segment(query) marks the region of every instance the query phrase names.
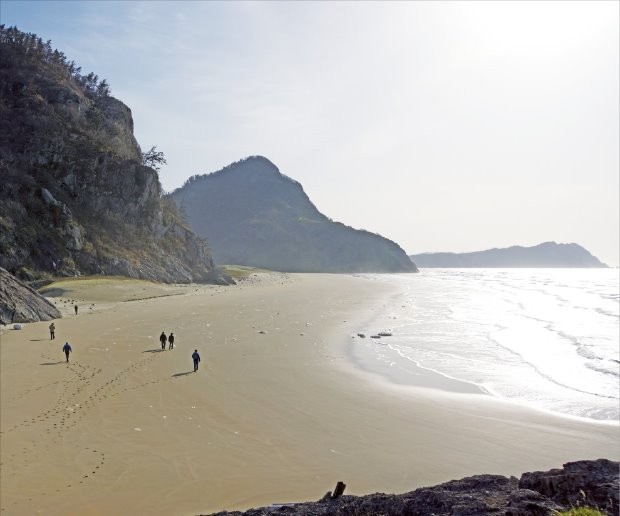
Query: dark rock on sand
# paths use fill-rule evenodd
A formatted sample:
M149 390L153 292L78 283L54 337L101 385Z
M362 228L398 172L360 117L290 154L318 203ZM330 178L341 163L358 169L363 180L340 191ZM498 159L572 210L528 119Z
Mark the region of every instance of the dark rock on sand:
M51 303L31 288L19 281L7 271L0 267L0 324L23 323L28 322L45 321L62 317L57 308Z
M618 477L619 463L603 459L566 463L562 469L556 469L546 472L524 473L519 481L516 477L507 478L499 475L478 475L448 482L437 486L420 488L408 493L395 495L379 493L363 496L344 496L331 500L274 506L248 510L244 512L220 512L212 516L259 516L271 514L291 514L309 516L325 516L329 515L348 516L465 516L472 515L535 516L551 515L554 511L567 509L577 505L594 506L609 515L618 515Z

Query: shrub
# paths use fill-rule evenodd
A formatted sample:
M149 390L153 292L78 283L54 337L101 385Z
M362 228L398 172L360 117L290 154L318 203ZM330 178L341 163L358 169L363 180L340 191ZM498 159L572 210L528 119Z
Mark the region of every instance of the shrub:
M606 513L602 512L597 509L588 507L579 507L575 508L572 508L568 510L564 511L559 511L553 514L556 516L606 516Z

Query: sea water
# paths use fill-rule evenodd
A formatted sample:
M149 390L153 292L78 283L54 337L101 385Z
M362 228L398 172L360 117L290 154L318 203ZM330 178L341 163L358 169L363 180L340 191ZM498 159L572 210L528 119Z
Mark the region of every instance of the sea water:
M354 336L351 348L355 361L369 371L385 376L399 383L466 392L484 393L558 413L597 420L618 421L620 412L619 299L620 280L618 269L425 269L417 274L371 276L377 281L397 283L399 289L360 333L366 337ZM376 339L379 332L392 333Z

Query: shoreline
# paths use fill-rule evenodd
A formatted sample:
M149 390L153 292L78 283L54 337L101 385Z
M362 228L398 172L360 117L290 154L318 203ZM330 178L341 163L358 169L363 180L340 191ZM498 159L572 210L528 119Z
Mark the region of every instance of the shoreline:
M407 294L412 285L396 283L388 280L395 290L382 305L379 311L366 319L360 321L357 327L352 330L346 346L348 359L371 381L385 384L388 389L392 384L407 388L435 389L456 394L477 394L493 398L506 403L527 408L544 413L581 421L620 427L620 419L591 417L562 411L560 407L555 408L542 406L531 399L505 396L488 386L452 376L448 373L422 365L412 357L404 355L399 348L403 346L403 337L399 331L402 327L411 327L412 317L402 308L407 308L410 300ZM388 336L371 339L371 335L375 336L387 330ZM381 281L381 275L372 275L373 280Z
M2 508L8 513L85 514L142 513L187 515L318 499L340 479L347 483L347 493L401 492L479 473L511 474L555 467L567 461L603 457L616 460L620 455L616 428L601 427L517 407L485 396L377 383L366 373L355 368L346 355L346 345L365 319L369 321L394 290L387 284L357 276L265 274L233 287L189 286L184 295L149 298L127 304L118 299L118 289L102 289L93 310L56 320L57 340L50 342L46 323L29 323L20 331L4 331L1 344ZM160 351L157 339L162 330L173 331L178 338L173 351ZM66 338L75 348L69 365L62 363L60 348ZM192 373L190 353L197 347L203 359L197 374ZM128 294L139 296L143 285Z

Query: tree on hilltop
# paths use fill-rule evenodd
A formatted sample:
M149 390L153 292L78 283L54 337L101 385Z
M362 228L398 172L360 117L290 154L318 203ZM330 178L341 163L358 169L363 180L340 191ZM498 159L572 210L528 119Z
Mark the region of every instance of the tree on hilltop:
M110 96L110 87L105 79L100 82L98 76L92 72L87 75L81 75L81 68L76 65L74 61L69 61L64 53L53 48L51 40L45 42L34 33L25 33L13 26L7 28L4 24L0 24L0 53L17 53L29 62L42 64L59 74L75 82L89 98L105 97ZM5 65L11 62L11 57L2 55L2 59Z
M152 168L157 171L159 171L162 165L167 164L164 153L156 150L156 146L154 146L148 151L142 153L142 165Z

